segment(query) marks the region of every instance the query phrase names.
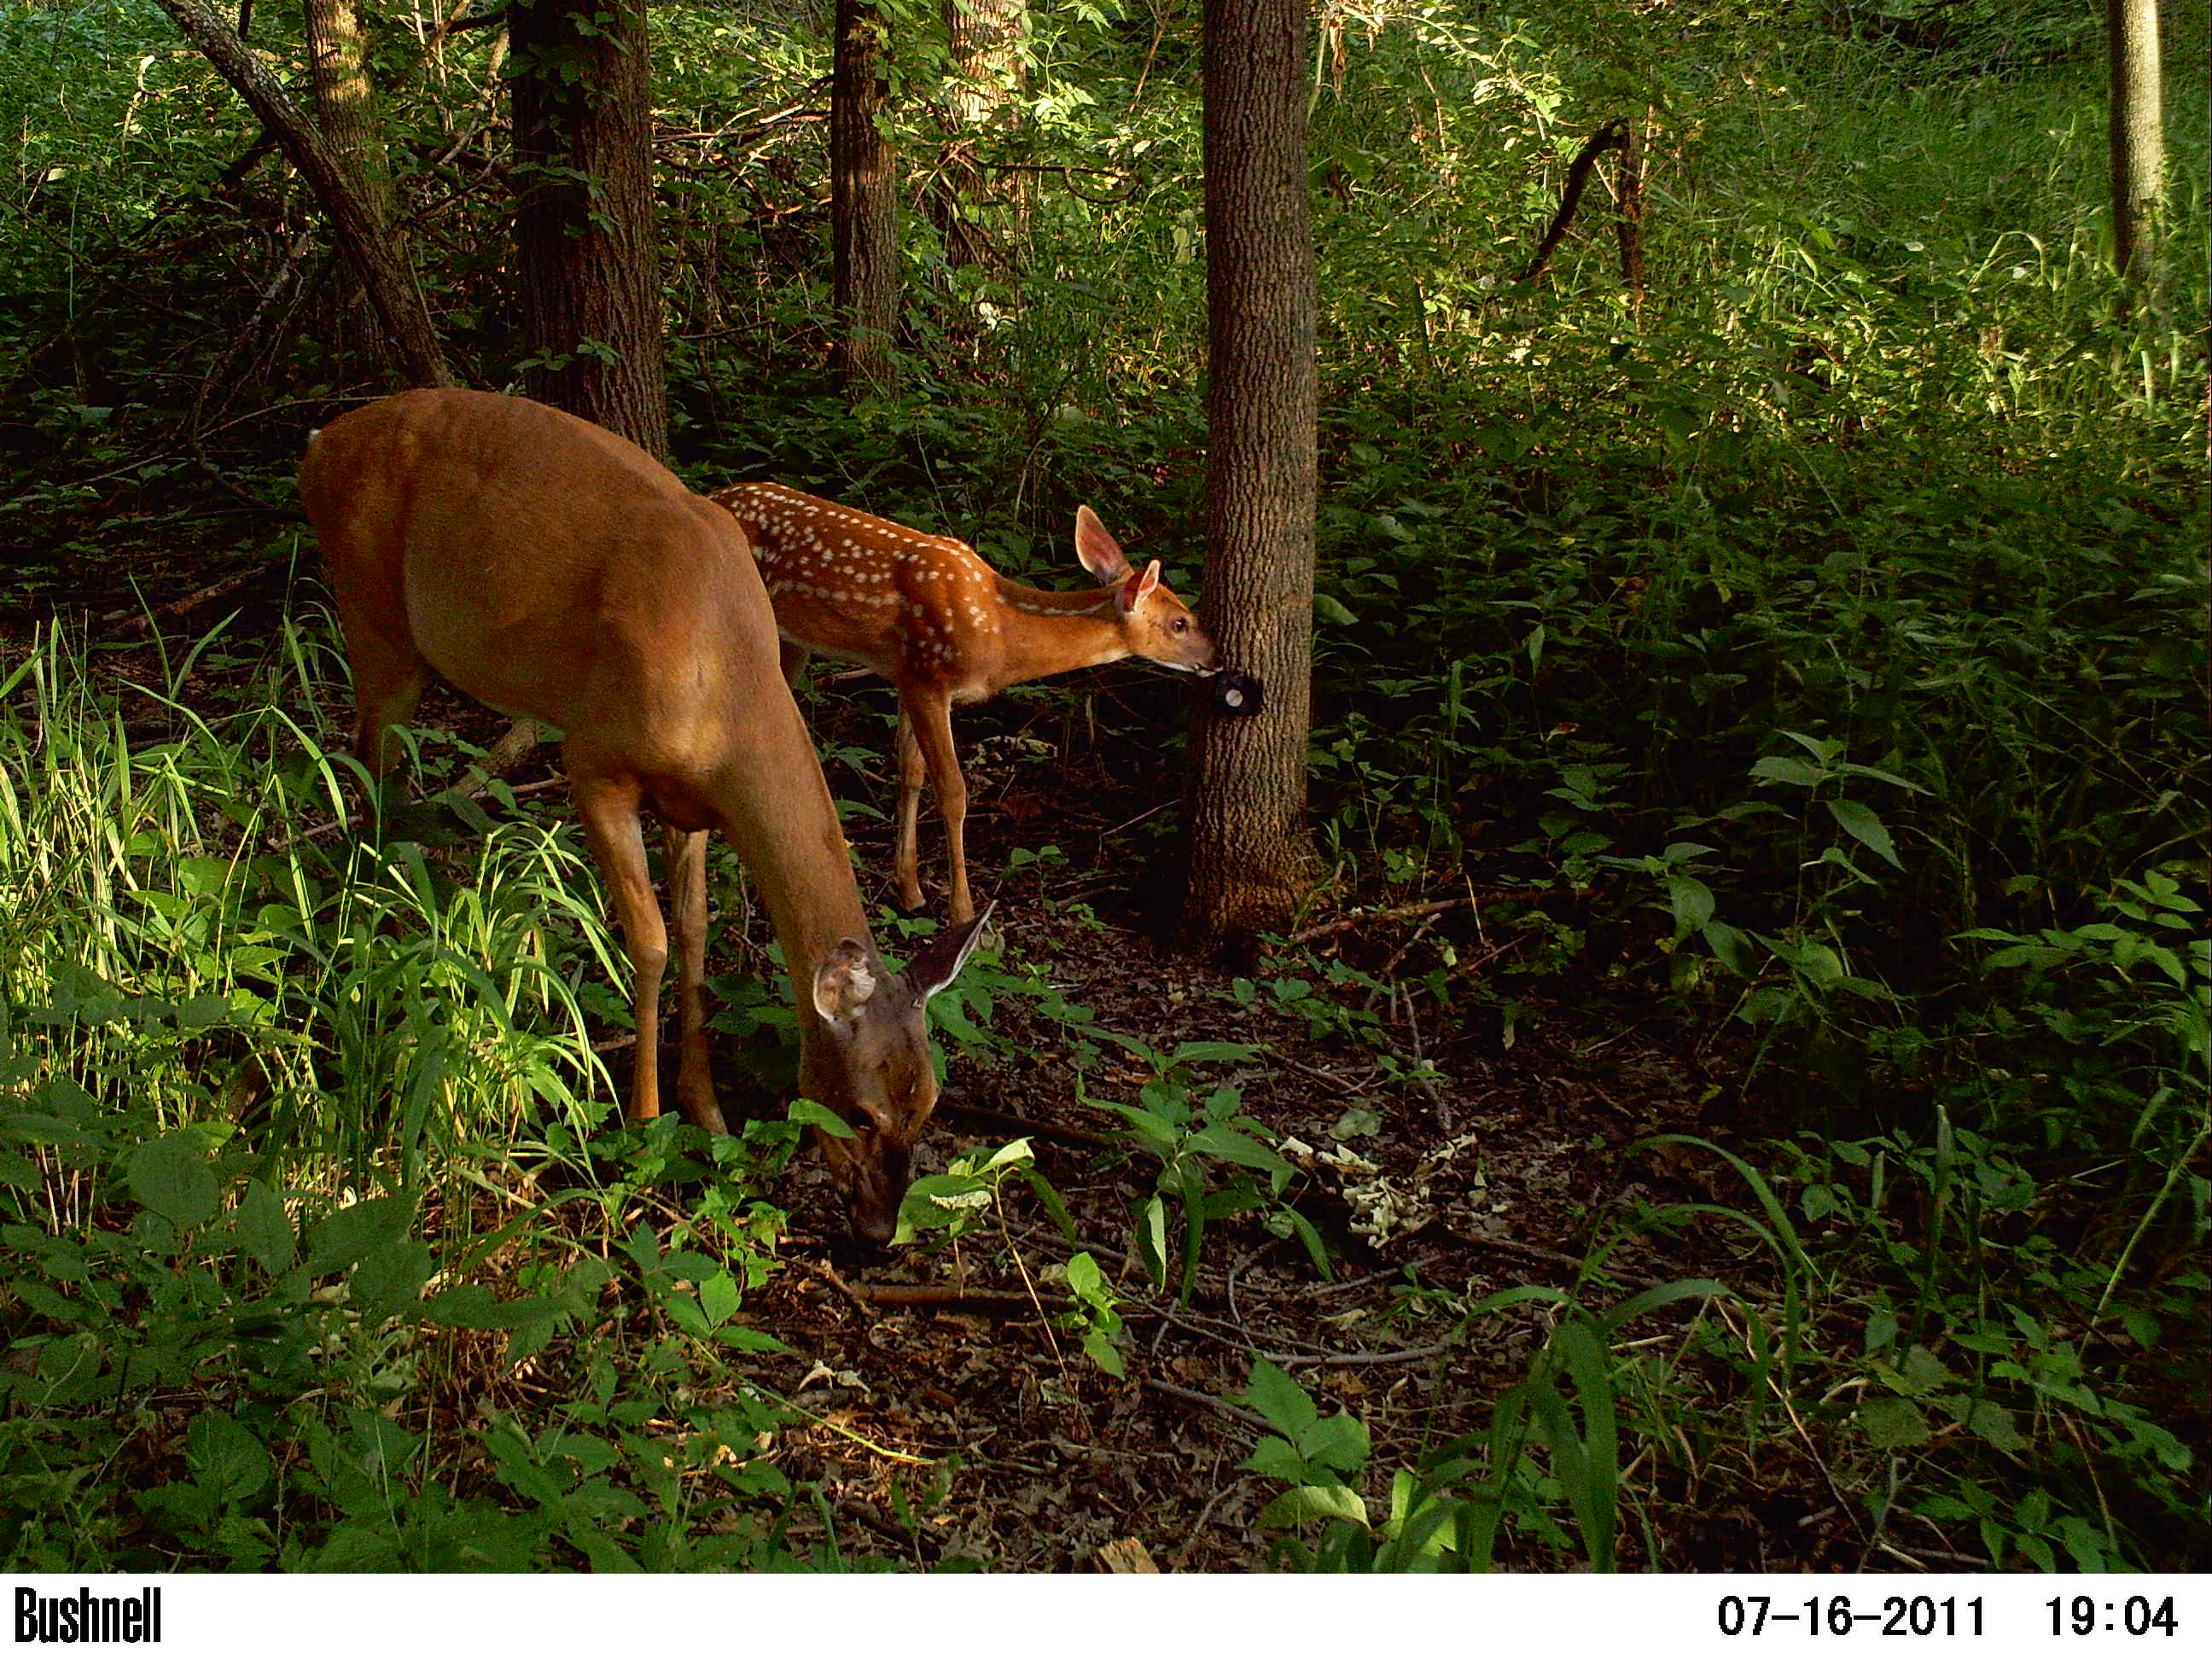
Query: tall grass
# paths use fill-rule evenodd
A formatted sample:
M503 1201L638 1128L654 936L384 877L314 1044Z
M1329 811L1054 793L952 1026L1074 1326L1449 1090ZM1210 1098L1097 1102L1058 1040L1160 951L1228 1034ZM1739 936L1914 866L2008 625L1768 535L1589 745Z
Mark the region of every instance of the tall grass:
M777 1220L748 1196L790 1152L795 1127L765 1123L704 1164L672 1121L641 1137L603 1133L614 1091L586 1039L585 1000L616 961L572 828L517 816L471 828L442 849L354 834L333 817L359 794L357 769L322 747L325 654L305 627L289 623L257 658L227 660L220 630L149 685L46 629L0 688L0 1303L33 1316L0 1374L0 1555L35 1570L176 1564L347 1568L727 1564L777 1550L744 1506L787 1484L744 1462L780 1411L731 1375L727 1356L758 1341L732 1320ZM498 1401L519 1367L557 1339L599 1382L581 1397L512 1420ZM690 1209L650 1194L659 1181L716 1169L728 1177ZM459 1441L440 1423L453 1396L483 1400L478 1433ZM580 1438L605 1430L637 1480L610 1480ZM690 1427L666 1447L636 1426L673 1415ZM244 688L211 699L205 676L218 660ZM122 1484L97 1473L119 1458L142 1477Z
M220 635L201 641L162 684L130 688L166 733L136 737L121 704L58 628L46 630L14 673L0 752L7 790L0 799L0 969L20 1000L55 988L71 996L156 999L185 1010L179 1045L156 1065L112 1022L76 1022L77 1066L103 1071L124 1041L131 1094L169 1123L236 1114L239 1096L251 1096L270 1173L366 1190L407 1185L462 1144L506 1141L531 1117L551 1113L590 1121L612 1090L588 1052L577 987L621 961L599 916L580 848L566 826L520 817L491 825L433 864L416 843L356 836L343 822L362 794L358 769L319 743L318 659L301 624L289 623L235 708L191 708L179 690Z

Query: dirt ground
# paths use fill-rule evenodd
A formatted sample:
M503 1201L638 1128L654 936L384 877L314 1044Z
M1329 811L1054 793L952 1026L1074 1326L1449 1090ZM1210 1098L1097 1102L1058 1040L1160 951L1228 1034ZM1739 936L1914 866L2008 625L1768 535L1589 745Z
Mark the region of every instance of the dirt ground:
M824 1420L787 1439L786 1472L822 1480L841 1520L924 1562L961 1555L1006 1571L1098 1570L1106 1547L1133 1538L1163 1571L1263 1568L1270 1540L1253 1523L1279 1488L1238 1467L1267 1428L1236 1403L1256 1354L1301 1381L1322 1410L1357 1413L1371 1432L1370 1498L1425 1450L1481 1427L1549 1331L1540 1302L1469 1322L1466 1311L1493 1292L1532 1285L1577 1291L1594 1307L1682 1277L1718 1278L1756 1293L1766 1276L1747 1237L1704 1234L1665 1255L1651 1233L1610 1224L1641 1205L1746 1197L1720 1159L1674 1146L1631 1150L1655 1133L1724 1134L1733 1056L1705 1054L1656 1012L1631 1009L1594 973L1583 1006L1540 999L1524 980L1504 987L1533 1005L1512 1032L1473 989L1514 956L1472 901L1353 922L1354 896L1308 921L1308 949L1408 989L1336 994L1377 1012L1396 1056L1430 1061L1431 1081L1392 1077L1377 1044L1324 1033L1262 998L1248 1008L1231 995L1237 974L1318 975L1302 952L1257 965L1206 963L1161 950L1146 917L1158 901L1155 850L1128 837L1176 772L1112 733L1160 731L1164 720L1115 717L1121 701L1176 695L1129 667L1091 676L1102 708L1073 745L1065 710L1006 700L960 719L969 766L971 870L1008 946L1105 1028L1164 1051L1194 1040L1264 1044L1256 1060L1199 1066L1196 1093L1235 1085L1245 1118L1313 1150L1294 1200L1329 1243L1333 1277L1254 1213L1209 1224L1194 1296L1158 1291L1131 1255L1132 1207L1151 1192L1158 1164L1115 1140L1115 1116L1079 1101L1062 1028L1003 998L993 1026L1023 1052L1008 1060L959 1059L916 1173L963 1149L1030 1133L1043 1172L1121 1297L1127 1378L1106 1376L1051 1319L1043 1271L1069 1249L1040 1205L1011 1182L1006 1226L884 1259L858 1256L836 1234L835 1202L811 1157L787 1181L799 1226L785 1271L747 1310L797 1352L758 1373ZM1728 1505L1705 1509L1671 1475L1646 1477L1666 1567L1818 1569L1856 1543L1809 1466L1735 1472ZM909 1498L925 1480L848 1437L958 1468L916 1534L896 1521L891 1483ZM1109 1055L1087 1081L1092 1098L1135 1102L1146 1070ZM1067 855L1057 875L1007 875L1009 851L1051 841ZM875 892L887 890L887 831L852 828ZM833 792L871 799L886 787L831 767ZM1449 949L1452 1006L1419 986ZM854 717L815 704L824 749ZM922 828L926 886L940 841L927 806ZM1586 1279L1585 1257L1601 1238L1613 1247ZM1645 1539L1628 1538L1624 1559L1649 1561ZM915 1306L883 1301L904 1293L948 1299Z

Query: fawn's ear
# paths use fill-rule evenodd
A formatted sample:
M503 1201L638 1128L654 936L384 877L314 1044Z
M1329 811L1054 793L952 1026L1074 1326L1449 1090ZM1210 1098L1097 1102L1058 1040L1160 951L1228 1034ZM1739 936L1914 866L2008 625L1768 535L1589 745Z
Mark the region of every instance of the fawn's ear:
M979 914L964 926L942 928L908 963L902 975L918 1001L926 1002L953 982L979 942L995 905L988 902Z
M1076 547L1079 562L1102 584L1126 580L1131 570L1124 552L1087 505L1079 507L1076 517Z
M864 942L850 937L842 939L828 952L813 980L814 1008L823 1019L836 1024L850 1020L872 997L878 983Z
M1116 595L1117 608L1124 615L1131 613L1160 583L1161 562L1153 559L1141 574L1131 574L1124 582Z

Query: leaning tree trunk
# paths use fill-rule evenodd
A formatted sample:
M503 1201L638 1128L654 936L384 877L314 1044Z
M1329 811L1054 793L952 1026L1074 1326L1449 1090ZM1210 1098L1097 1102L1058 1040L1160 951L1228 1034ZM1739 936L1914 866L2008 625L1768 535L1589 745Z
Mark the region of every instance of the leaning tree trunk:
M879 126L888 100L888 24L871 0L836 0L830 143L833 248L833 303L837 319L833 358L841 384L851 398L890 391L895 382L890 344L899 310L895 152Z
M308 185L331 223L335 240L362 283L407 380L416 385L449 385L454 383L413 274L387 223L356 185L343 161L270 72L204 0L157 0L184 33L250 106Z
M1193 944L1235 943L1285 924L1314 878L1314 858L1305 820L1316 471L1316 275L1308 198L1304 0L1206 0L1203 21L1203 135L1210 337L1206 573L1201 618L1231 663L1258 676L1265 692L1258 714L1234 720L1207 708L1194 725L1186 791L1190 865L1183 930Z
M508 11L516 182L515 228L525 335L532 361L524 373L529 395L605 427L665 459L667 439L663 322L651 172L650 62L644 0L512 0Z
M954 265L996 263L995 252L978 222L986 185L975 154L981 134L1007 102L1010 89L1020 73L1020 48L1027 29L1028 0L941 0L954 76L946 101L951 130L930 206L943 231L947 261Z
M2154 264L2154 226L2160 197L2163 156L2160 44L2157 0L2106 0L2110 73L2109 121L2115 269L2129 290L2151 285Z

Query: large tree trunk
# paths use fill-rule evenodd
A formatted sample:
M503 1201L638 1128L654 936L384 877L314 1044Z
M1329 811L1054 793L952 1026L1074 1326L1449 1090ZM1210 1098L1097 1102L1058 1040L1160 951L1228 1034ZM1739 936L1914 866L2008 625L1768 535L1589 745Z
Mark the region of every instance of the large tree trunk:
M2112 170L2115 269L2130 289L2151 283L2154 264L2154 226L2160 196L2163 155L2160 47L2157 0L2106 0L2110 70L2109 132Z
M957 78L951 84L947 103L951 131L932 201L933 213L943 230L947 261L954 265L996 263L996 253L976 219L986 188L975 153L981 132L1000 112L1020 73L1020 48L1027 29L1027 0L941 0L950 53Z
M663 320L651 173L650 61L644 0L513 0L508 14L516 169L515 228L525 335L532 356L524 377L529 395L593 422L665 459L667 437Z
M1234 942L1284 926L1314 878L1314 859L1305 820L1316 470L1316 275L1308 203L1304 0L1206 0L1203 21L1204 165L1210 332L1206 571L1201 618L1232 665L1257 675L1266 691L1258 715L1231 719L1207 708L1194 726L1187 792L1190 865L1184 927L1191 943Z
M250 106L309 185L331 223L335 240L361 279L410 384L448 385L454 383L407 259L375 206L363 197L337 154L291 99L284 88L204 0L157 0L185 34Z
M836 0L830 148L833 234L833 297L837 330L833 355L841 385L854 398L889 391L895 383L890 344L899 304L895 153L878 125L888 100L888 24L870 0Z

